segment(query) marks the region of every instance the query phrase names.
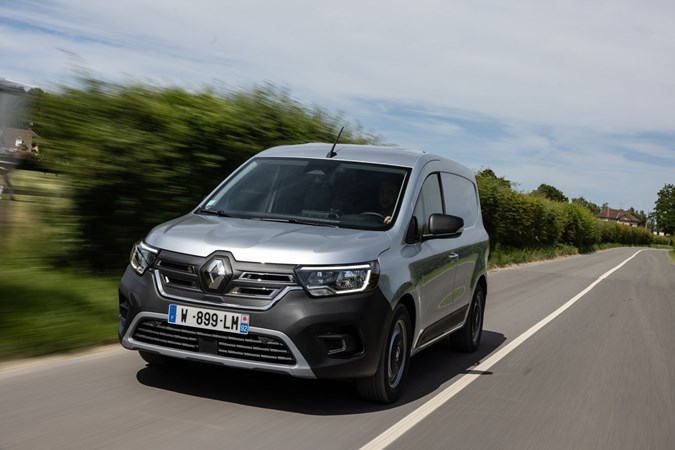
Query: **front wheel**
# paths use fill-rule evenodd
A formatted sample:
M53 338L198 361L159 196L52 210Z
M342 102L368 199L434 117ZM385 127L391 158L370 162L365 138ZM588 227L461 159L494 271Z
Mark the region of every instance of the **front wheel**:
M174 359L166 356L155 353L139 350L139 354L143 360L152 366L160 366L162 367L167 366L171 366L175 361Z
M410 359L411 331L411 322L407 308L399 303L395 310L389 328L386 342L381 354L377 372L371 377L357 380L357 389L362 398L384 403L392 403L399 397L406 378Z
M482 286L478 284L474 293L469 312L466 322L462 328L450 336L451 345L455 349L463 352L472 353L476 351L480 343L482 334L485 302L485 295Z

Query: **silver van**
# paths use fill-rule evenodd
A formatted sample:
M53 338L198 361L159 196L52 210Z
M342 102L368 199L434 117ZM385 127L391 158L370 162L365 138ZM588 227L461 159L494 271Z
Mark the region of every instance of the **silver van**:
M483 226L474 174L464 166L441 156L406 149L357 145L307 144L275 147L257 154L225 179L194 211L158 226L134 246L119 288L119 336L123 347L138 351L146 363L160 365L179 359L274 372L309 378L354 379L362 397L381 402L395 402L403 387L411 356L440 340L462 351L475 352L481 338L487 290L488 236Z

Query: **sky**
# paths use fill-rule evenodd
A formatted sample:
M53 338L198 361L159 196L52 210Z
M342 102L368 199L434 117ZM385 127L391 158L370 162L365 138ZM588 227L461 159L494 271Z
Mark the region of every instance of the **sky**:
M565 1L343 0L339 2L316 0L126 0L104 1L70 0L0 0L0 77L49 90L75 83L82 72L105 81L175 86L198 90L212 85L243 89L267 82L290 90L292 97L306 105L317 105L333 113L342 113L349 123L385 137L385 142L444 155L477 170L487 168L517 184L517 189L527 193L543 183L554 186L570 198L578 197L614 208L652 211L660 189L675 182L675 1Z

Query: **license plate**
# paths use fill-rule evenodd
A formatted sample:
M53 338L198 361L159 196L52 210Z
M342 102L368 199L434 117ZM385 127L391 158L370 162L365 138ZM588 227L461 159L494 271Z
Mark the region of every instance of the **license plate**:
M239 314L222 311L213 310L172 304L169 307L169 323L199 328L222 331L240 334L248 334L250 318L249 314Z

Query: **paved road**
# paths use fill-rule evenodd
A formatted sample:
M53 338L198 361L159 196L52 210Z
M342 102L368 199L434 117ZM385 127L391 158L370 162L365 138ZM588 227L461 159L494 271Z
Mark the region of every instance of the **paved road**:
M400 430L406 422L410 428L393 442L389 448L554 449L675 449L675 269L664 250L643 250L488 369L477 371L526 332L638 250L624 248L490 273L488 304L483 345L477 354L465 355L433 347L413 358L408 386L402 399L392 407L359 401L350 383L298 380L283 376L205 366L183 366L164 372L146 366L136 354L114 347L95 354L0 370L0 449L186 448L281 449L355 449L367 445L393 425ZM474 381L422 419L419 412L444 393L455 388L466 374L475 374Z

